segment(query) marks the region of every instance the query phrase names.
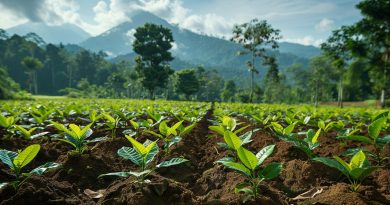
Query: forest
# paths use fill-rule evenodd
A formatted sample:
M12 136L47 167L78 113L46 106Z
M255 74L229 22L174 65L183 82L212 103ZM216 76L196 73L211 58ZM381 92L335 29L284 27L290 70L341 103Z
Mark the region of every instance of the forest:
M346 25L333 31L331 36L322 45L320 55L313 57L306 63L295 63L280 71L275 51L277 51L280 30L274 28L265 21L254 20L241 25L236 25L232 32L233 36L231 41L241 46L236 59L253 55L253 59L247 58L248 77L252 75L251 82L244 84L237 80L224 78L224 70L197 65L175 69L168 68L173 59L170 50L172 46L168 46L165 50L169 55L159 61L170 71L165 75L157 69L151 71L151 76L160 75L162 83L154 84L150 81L146 81L137 67L137 56L145 57L141 50L149 49L145 47L138 52L134 43L132 47L136 54L131 61L126 60L112 61L104 51L96 52L71 44L63 45L46 44L44 40L35 33L29 33L23 36L15 35L10 36L5 30L0 30L0 61L2 77L1 98L26 97L33 95L66 95L70 97L99 98L158 98L174 100L274 103L307 103L330 102L380 100L383 107L389 88L388 56L389 52L389 21L386 15L387 7L371 4L367 1L357 5L364 18L353 25ZM165 27L144 29L144 35L156 28L164 31ZM175 43L168 28L165 35L170 37L170 44ZM150 25L146 24L142 27L137 28L137 33ZM150 94L150 87L154 88L153 95ZM140 37L134 36L138 41L142 37L140 32Z

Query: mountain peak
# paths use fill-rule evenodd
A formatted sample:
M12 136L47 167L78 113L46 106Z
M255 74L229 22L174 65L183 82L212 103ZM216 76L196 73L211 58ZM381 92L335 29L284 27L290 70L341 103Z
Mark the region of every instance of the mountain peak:
M91 36L89 34L79 27L75 25L67 23L60 25L48 25L44 23L38 22L29 22L7 29L7 32L12 35L17 34L22 36L31 33L35 33L44 39L48 43L52 43L56 44L63 43L78 43L86 39Z

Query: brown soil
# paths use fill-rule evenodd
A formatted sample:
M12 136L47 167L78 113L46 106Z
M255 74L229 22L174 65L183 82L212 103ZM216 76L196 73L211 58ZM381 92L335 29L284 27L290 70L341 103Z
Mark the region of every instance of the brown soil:
M112 177L96 178L101 174L112 172L137 170L131 161L123 159L117 155L117 150L124 146L132 146L121 132L124 128L118 129L117 139L88 144L90 149L80 156L75 156L68 153L73 147L59 141L51 141L45 138L29 141L18 138L0 141L0 147L15 151L33 143L41 143L41 150L38 156L31 164L26 167L26 172L34 167L49 161L57 162L62 164L62 168L39 177L35 176L28 179L17 192L9 185L0 190L0 204L130 204L242 204L242 196L234 193L235 184L245 181L242 176L214 162L230 153L220 147L215 143L223 141L222 137L208 130L210 123L207 119L213 119L211 109L191 132L174 148L168 156L160 154L156 157L158 161L182 156L190 161L174 167L158 169L147 178L152 182L143 184L134 183L135 178L131 177L125 178ZM337 171L317 162L310 161L306 155L290 143L281 141L267 130L262 129L253 133L252 142L245 147L255 153L265 146L272 144L276 145L274 152L264 163L277 162L283 162L283 170L279 177L271 181L265 181L260 185L261 195L254 200L250 200L245 204L376 204L390 204L390 170L388 166L379 169L365 180L358 192L351 192L346 178ZM314 154L329 157L340 154L348 148L359 146L359 143L349 143L344 147L335 139L336 133L332 132L319 138L321 146ZM294 197L314 187L323 187L324 191L311 199L295 201ZM13 174L0 162L0 182L13 180ZM85 189L98 190L105 190L101 198L93 199L83 193ZM91 138L110 134L105 129L97 129ZM137 138L141 141L154 138L146 134ZM389 156L390 148L388 145L383 152L384 156ZM245 119L238 118L246 124ZM245 130L250 131L252 127Z

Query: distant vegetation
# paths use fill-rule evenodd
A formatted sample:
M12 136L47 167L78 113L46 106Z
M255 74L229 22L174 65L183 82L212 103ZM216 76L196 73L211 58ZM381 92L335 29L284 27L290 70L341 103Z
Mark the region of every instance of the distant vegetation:
M204 37L215 43L210 50L220 49L216 55L202 53L194 43L193 48L193 61L182 61L173 57L172 45L176 42L177 28L169 25L161 19L161 25L152 23L139 26L133 36L132 46L127 45L129 50L136 51L121 58L108 60L107 54L102 51L96 53L76 46L46 44L42 38L32 32L23 36L14 35L10 37L5 30L0 30L0 99L28 96L23 90L32 94L57 95L67 95L71 97L100 98L158 98L191 100L268 103L316 103L327 101L338 101L339 106L343 106L343 101L362 101L370 99L380 99L383 107L390 90L389 75L390 31L390 22L387 14L390 9L387 1L375 0L364 0L357 5L363 16L362 20L353 25L342 27L334 31L327 41L321 45L322 54L311 58L310 61L298 60L297 56L292 56L289 67L285 63L288 56L278 51L279 30L273 28L265 21L253 20L245 24L234 27L232 42L211 37ZM194 64L198 59L206 59L207 55L209 60L213 62L217 59L231 65L231 68L208 65ZM239 75L239 70L246 66L250 70L248 74ZM200 42L205 43L199 36L188 33ZM305 56L310 56L310 50L296 52L303 52ZM89 45L87 40L80 45ZM229 61L233 58L239 61Z

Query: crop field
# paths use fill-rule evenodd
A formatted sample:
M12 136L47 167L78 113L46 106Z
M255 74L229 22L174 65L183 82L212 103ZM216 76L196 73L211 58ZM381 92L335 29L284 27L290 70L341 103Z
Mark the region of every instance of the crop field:
M390 204L390 116L388 111L376 109L323 107L257 104L184 102L137 100L73 100L65 99L44 99L33 101L0 101L0 204L100 204L311 204Z

